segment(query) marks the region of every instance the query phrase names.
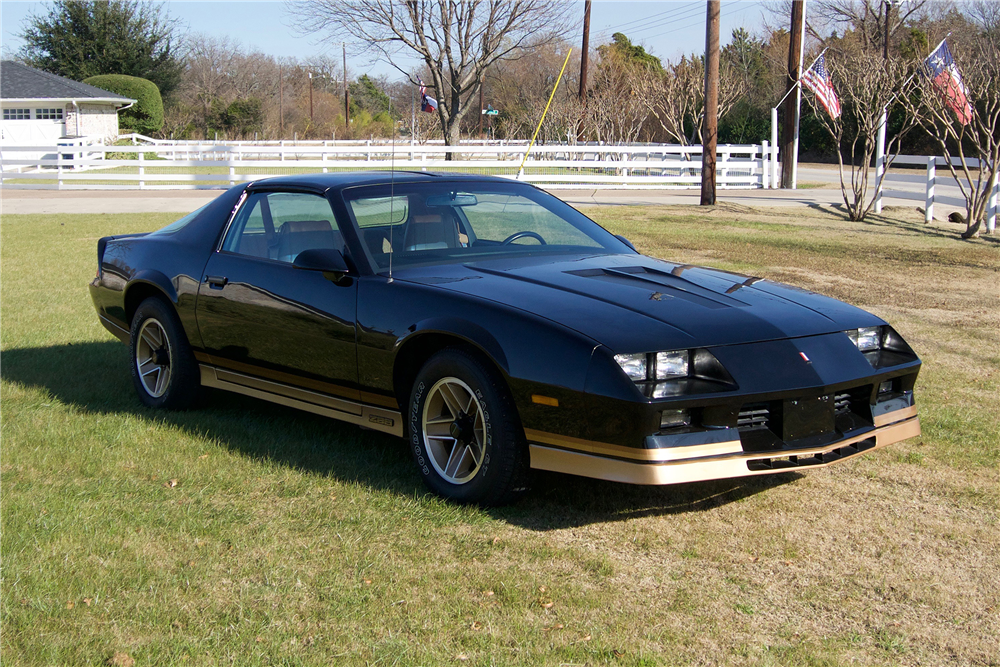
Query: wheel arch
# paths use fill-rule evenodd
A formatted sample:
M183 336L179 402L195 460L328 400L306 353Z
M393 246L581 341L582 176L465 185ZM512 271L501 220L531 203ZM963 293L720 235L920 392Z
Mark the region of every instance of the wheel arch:
M153 271L143 271L136 274L126 287L124 294L124 307L127 325L130 325L137 309L144 300L151 297L158 297L163 299L176 309L177 295L170 281L161 273Z
M439 351L449 348L465 349L483 359L505 379L509 374L507 358L499 342L483 327L467 321L448 318L427 320L417 326L414 332L398 343L393 369L393 388L401 409L405 411L413 382L426 361Z

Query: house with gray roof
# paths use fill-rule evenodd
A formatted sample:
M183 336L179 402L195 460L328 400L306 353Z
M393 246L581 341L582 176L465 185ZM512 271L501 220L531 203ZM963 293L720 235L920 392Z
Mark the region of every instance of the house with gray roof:
M0 64L0 108L2 115L0 122L0 145L17 146L50 146L67 139L86 138L111 142L118 136L118 111L134 104L135 100L64 77L45 72L13 61L3 60Z

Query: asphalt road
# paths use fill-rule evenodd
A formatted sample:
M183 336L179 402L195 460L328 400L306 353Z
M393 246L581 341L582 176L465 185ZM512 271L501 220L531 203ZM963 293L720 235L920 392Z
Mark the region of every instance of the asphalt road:
M66 191L42 190L20 190L0 188L0 214L120 213L163 212L187 213L214 199L223 190L167 190L145 191L82 190ZM801 166L799 172L799 182L806 185L819 184L824 186L789 190L718 190L718 201L736 203L753 207L788 206L842 206L838 172L835 166ZM581 189L566 189L552 188L551 192L575 206L604 205L695 205L699 203L699 190ZM885 206L924 206L925 176L922 170L892 170L887 177ZM954 180L939 168L935 198L935 218L943 219L950 211L964 209L964 201Z

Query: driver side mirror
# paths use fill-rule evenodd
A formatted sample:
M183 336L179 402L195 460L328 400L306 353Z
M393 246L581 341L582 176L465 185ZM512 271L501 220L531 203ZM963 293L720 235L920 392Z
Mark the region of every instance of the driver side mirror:
M325 278L335 283L340 283L349 271L346 261L341 252L335 249L321 248L306 250L298 254L293 263L294 268L306 270L319 271L323 273Z

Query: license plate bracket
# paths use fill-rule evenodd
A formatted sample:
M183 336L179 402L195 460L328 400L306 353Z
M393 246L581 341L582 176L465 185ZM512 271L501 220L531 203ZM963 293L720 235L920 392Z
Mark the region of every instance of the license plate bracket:
M826 395L817 397L808 398L788 399L783 402L782 411L783 440L790 441L835 431L835 414L834 399L832 395Z

